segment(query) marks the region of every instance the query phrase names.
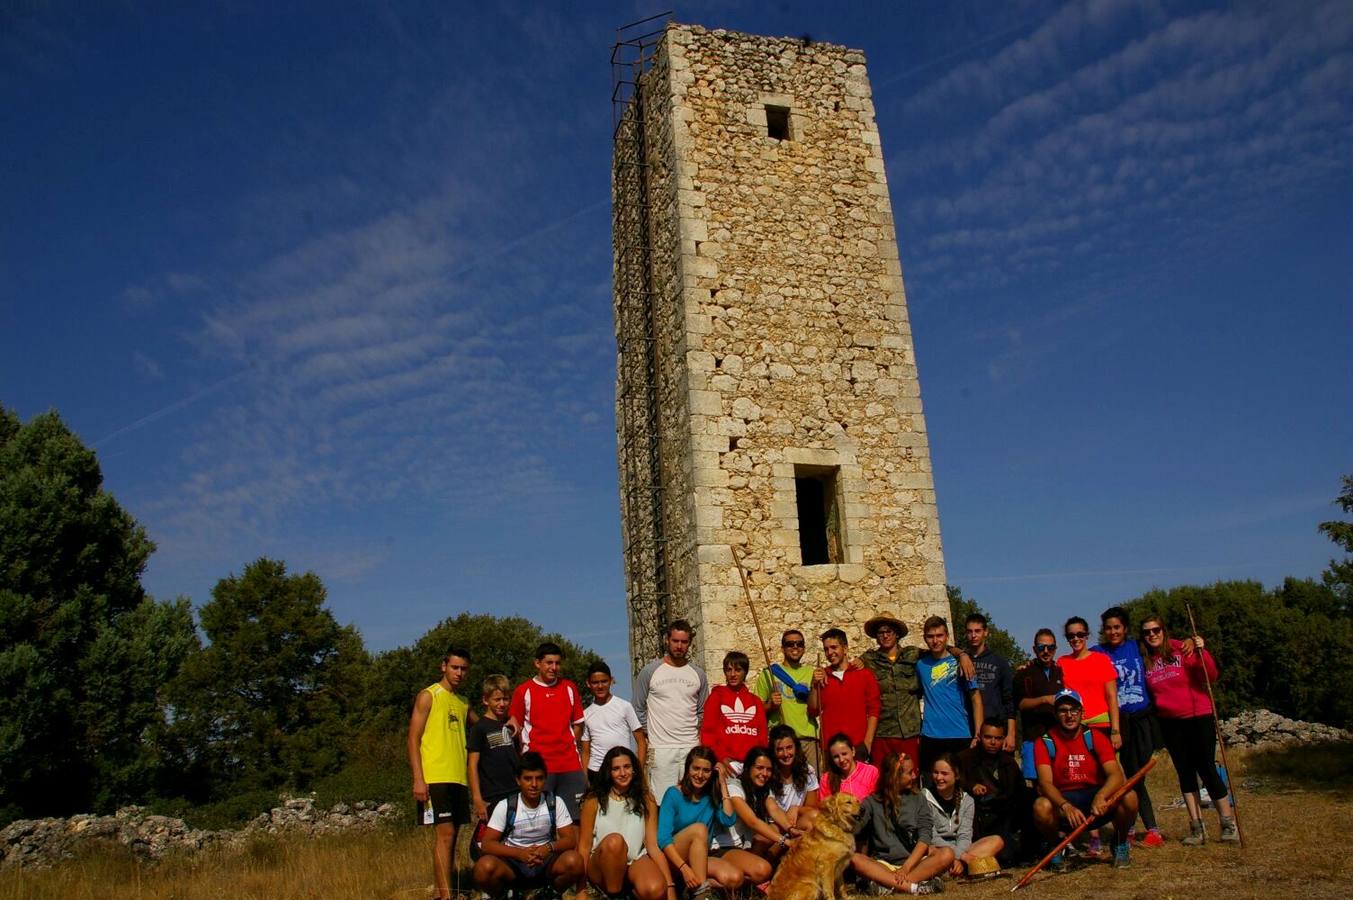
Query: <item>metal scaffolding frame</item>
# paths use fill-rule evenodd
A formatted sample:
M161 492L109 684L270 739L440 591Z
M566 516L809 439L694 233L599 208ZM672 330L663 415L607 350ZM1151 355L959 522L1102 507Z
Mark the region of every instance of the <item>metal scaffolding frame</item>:
M650 68L671 13L663 13L619 27L611 55L613 126L613 209L614 295L617 347L617 417L623 544L632 672L661 654L661 631L668 620L671 601L665 528L665 501L660 448L660 416L655 316L654 254L644 93L640 82Z

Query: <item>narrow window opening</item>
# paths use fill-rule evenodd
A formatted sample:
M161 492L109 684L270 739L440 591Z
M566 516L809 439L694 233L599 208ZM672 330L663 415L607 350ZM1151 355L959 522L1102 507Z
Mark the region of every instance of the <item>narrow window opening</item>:
M739 438L735 437L731 437L729 441L729 447L730 451L738 449L740 442Z
M795 484L802 565L838 564L844 561L837 467L795 466Z
M767 130L768 136L777 140L790 140L790 109L786 107L766 105Z

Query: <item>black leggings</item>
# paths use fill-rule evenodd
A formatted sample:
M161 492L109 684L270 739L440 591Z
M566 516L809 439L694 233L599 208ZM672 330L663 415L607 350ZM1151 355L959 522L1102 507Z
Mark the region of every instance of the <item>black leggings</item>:
M1181 792L1186 793L1197 793L1199 779L1215 802L1227 796L1228 791L1217 771L1215 762L1216 740L1214 717L1209 714L1183 719L1159 718L1163 739L1177 773Z
M1120 761L1126 778L1131 778L1147 763L1156 749L1150 708L1137 712L1123 712L1120 716L1120 724L1122 745L1119 752ZM1134 788L1138 798L1140 817L1149 830L1158 827L1145 778Z

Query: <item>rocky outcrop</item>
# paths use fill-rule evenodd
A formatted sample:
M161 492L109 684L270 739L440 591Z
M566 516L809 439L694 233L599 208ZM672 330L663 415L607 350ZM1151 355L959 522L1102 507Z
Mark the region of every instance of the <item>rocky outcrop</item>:
M1323 724L1292 720L1267 710L1247 710L1233 718L1221 721L1220 728L1227 745L1234 747L1257 748L1304 743L1353 740L1353 732Z
M97 848L101 845L127 848L137 858L153 862L171 853L192 853L211 848L238 846L262 835L317 836L373 827L397 814L394 804L370 802L340 803L327 810L317 809L311 797L285 798L280 806L253 819L241 829L214 831L193 828L181 819L150 813L143 807L127 807L108 817L83 814L64 819L18 820L0 830L0 869L16 867L46 867Z

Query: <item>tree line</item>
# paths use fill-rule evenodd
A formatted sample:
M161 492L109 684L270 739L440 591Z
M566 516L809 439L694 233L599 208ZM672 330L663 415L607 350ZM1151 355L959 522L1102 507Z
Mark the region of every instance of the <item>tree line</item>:
M434 678L444 649L454 642L474 649L472 683L494 671L519 681L531 676L535 646L547 638L564 646L566 676L578 681L596 655L521 618L461 613L436 625L408 646L372 654L355 627L340 625L327 607L324 584L315 573L292 573L281 560L261 558L220 580L195 614L189 599L157 600L147 594L140 580L154 545L145 531L104 488L97 458L53 411L24 422L0 406L0 824L21 817L109 811L128 803L148 803L178 813L216 803L237 819L270 807L280 790L347 790L349 799L396 798L408 793L401 736L413 696ZM1128 603L1136 622L1148 611L1161 614L1177 635L1187 634L1186 603L1191 603L1225 670L1218 687L1223 713L1260 705L1290 716L1346 725L1353 721L1353 556L1333 561L1321 580L1290 579L1270 591L1251 581L1151 592ZM1335 521L1319 528L1353 555L1353 523ZM1023 648L993 622L992 646L1018 662ZM956 635L965 616L982 608L950 588ZM1353 477L1345 476L1339 504L1353 514Z
M404 790L402 733L415 693L437 677L439 661L452 641L475 648L474 674L502 673L518 681L531 675L535 646L549 638L565 647L567 676L579 680L596 655L522 618L461 614L437 624L411 645L372 654L354 627L341 625L327 607L325 587L316 573L291 573L283 561L261 558L219 581L196 613L186 597L164 602L148 596L140 580L155 545L141 527L104 488L96 455L52 412L24 422L0 406L0 824L21 817L110 811L123 804L152 802L183 809L210 803L233 803L238 819L273 805L279 790L305 790L354 770L390 784L392 771Z

